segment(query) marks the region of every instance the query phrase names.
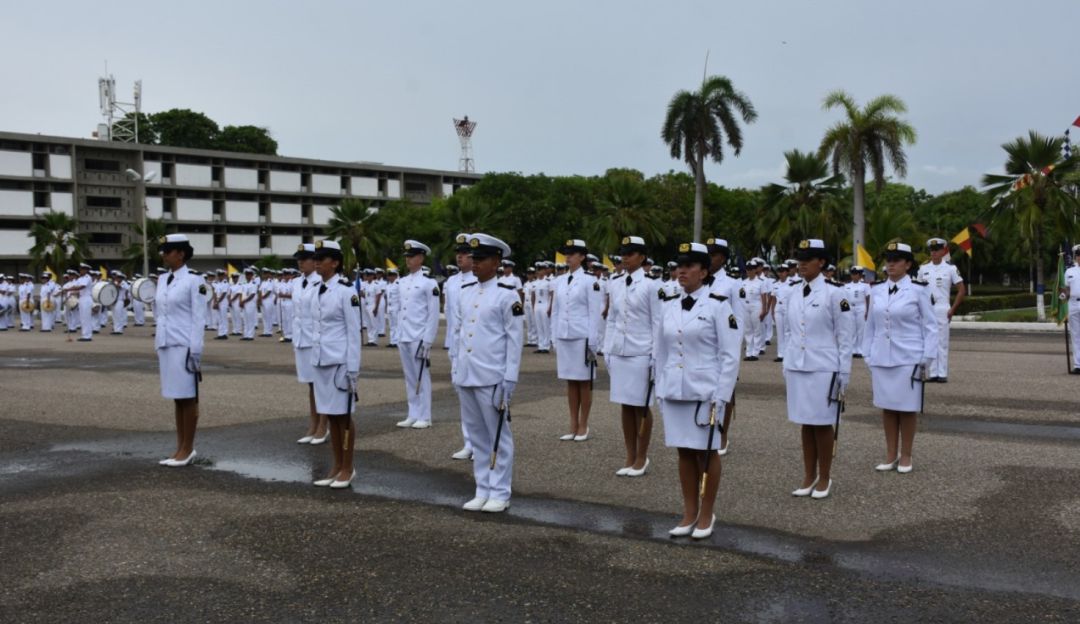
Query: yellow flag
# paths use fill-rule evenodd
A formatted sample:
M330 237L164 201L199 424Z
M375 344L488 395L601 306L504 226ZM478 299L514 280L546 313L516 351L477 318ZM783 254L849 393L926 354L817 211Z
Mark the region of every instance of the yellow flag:
M555 257L555 261L557 264L566 262L566 257L563 253L556 252Z
M109 276L108 277L108 272L104 266L103 265L99 265L99 270L101 275L101 279L106 280L108 280Z
M872 257L860 243L857 247L857 263L867 269L875 272L876 267Z
M58 277L54 271L48 266L45 267L45 272L47 272L50 276L53 281L59 281Z
M228 275L230 276L234 274L238 274L239 272L231 263L227 263L227 267L226 267Z
M608 269L613 271L615 267L614 264L607 254L604 254L602 260L603 263Z
M385 268L388 269L398 269L398 266L388 258L385 258Z

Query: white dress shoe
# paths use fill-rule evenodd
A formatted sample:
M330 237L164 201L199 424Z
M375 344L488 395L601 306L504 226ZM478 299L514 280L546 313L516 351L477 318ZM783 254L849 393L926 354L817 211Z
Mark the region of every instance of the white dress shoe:
M296 442L299 444L306 444L310 443L314 436L309 435L305 435L297 440Z
M696 524L696 520L685 526L679 525L669 530L669 535L672 537L682 537L690 535L694 530Z
M585 434L581 435L574 435L573 437L573 441L579 442L588 440L589 436L589 429L587 429Z
M885 472L894 470L897 466L899 460L897 459L890 463L886 463L878 464L875 468L876 471Z
M411 426L411 428L416 429L424 429L429 428L433 425L430 420L416 420Z
M816 477L813 482L808 487L804 488L799 488L793 491L792 490L792 495L798 497L804 497L810 495L814 488L818 484L818 480Z
M480 497L475 497L464 504L462 508L466 511L481 511L487 502L487 499Z
M631 477L640 477L645 474L650 462L651 461L647 458L645 463L641 469L635 469L631 468L626 474L626 476Z
M172 457L171 457L158 461L159 465L166 466L172 465L170 464L175 461Z
M626 476L629 471L633 470L632 466L628 466L619 469L615 473L616 476Z
M186 459L172 459L163 465L171 467L182 467L190 465L194 459L197 453L194 449Z
M355 478L356 474L356 470L353 470L351 475L348 480L335 480L329 484L329 487L333 489L342 489L347 488L351 485L351 481Z
M467 460L472 459L473 453L471 449L467 447L463 447L463 448L456 452L451 455L452 459L457 460Z
M714 514L708 528L706 529L698 529L696 528L692 531L691 536L694 539L704 539L710 537L713 533L714 528L716 519Z
M415 419L407 418L407 419L397 422L395 426L402 428L410 428L417 422Z
M314 481L313 485L317 487L325 487L330 485L336 480L333 478L325 478L327 479L322 479Z
M493 513L498 513L503 512L510 507L510 501L506 500L488 499L484 504L481 509L482 512Z
M330 435L329 429L328 428L324 435L320 438L314 437L313 435L309 443L311 445L320 445L326 443Z
M560 442L561 441L572 441L576 438L575 434L571 433L569 434L565 434L559 437Z
M913 468L913 463L906 466L900 465L898 464L896 469L898 473L905 474L912 472Z
M811 496L814 499L822 499L828 497L831 489L831 479L830 479L825 490L820 491L816 489L812 491Z

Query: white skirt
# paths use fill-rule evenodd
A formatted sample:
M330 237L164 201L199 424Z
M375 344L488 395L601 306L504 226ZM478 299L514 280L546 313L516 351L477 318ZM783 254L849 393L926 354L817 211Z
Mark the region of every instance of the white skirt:
M298 381L301 383L314 383L314 374L311 362L311 353L312 349L308 346L303 348L294 348L295 363Z
M891 367L869 366L872 380L873 398L873 405L878 408L903 412L920 412L923 382L911 380L916 365L902 365Z
M837 402L829 402L830 383L833 383L834 373L824 372L790 371L784 370L788 419L797 424L822 426L836 424Z
M163 347L157 350L159 364L162 396L167 399L186 399L197 398L198 393L196 375L188 370L188 347Z
M346 367L342 365L319 366L314 364L312 367L316 410L320 414L333 416L338 415L351 414L353 410L355 401L353 401L350 393Z
M610 380L610 402L632 406L646 406L646 397L648 390L650 373L649 368L649 356L628 356L608 355L606 359ZM650 402L655 397L649 397Z
M559 379L566 380L585 381L595 377L595 369L590 373L590 367L585 364L585 339L554 339L557 364L557 375Z
M718 426L713 428L712 446L708 446L710 429L708 425L710 416L711 402L683 401L660 399L658 403L663 422L666 446L671 447L703 450L710 448L715 450L722 447L722 436ZM716 423L722 426L723 416L723 407L720 407L716 416Z

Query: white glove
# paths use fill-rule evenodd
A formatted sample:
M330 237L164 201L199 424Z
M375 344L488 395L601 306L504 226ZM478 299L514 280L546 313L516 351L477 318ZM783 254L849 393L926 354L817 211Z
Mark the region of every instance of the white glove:
M201 372L201 353L190 352L188 358L190 363L194 370L193 372Z
M417 354L418 359L425 360L429 359L431 347L430 345L422 342L418 349Z
M850 372L846 373L839 373L839 393L844 394L850 382Z
M504 380L501 385L501 398L500 403L504 405L510 405L512 395L516 387L516 382Z

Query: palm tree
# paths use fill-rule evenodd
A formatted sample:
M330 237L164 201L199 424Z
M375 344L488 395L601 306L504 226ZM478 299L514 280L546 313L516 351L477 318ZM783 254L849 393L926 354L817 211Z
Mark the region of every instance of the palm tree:
M137 237L124 251L123 255L127 260L125 267L129 273L134 272L141 269L143 265L142 225L138 223L133 226ZM147 246L152 249L154 244L160 237L165 235L165 225L163 219L152 219L148 218L146 221L146 236Z
M591 247L601 252L610 253L617 248L623 236L630 235L642 236L649 245L661 245L666 241L665 226L659 213L651 204L639 172L610 172L601 180L600 195L595 205L596 212L586 220L586 237Z
M331 216L328 222L326 233L327 238L336 239L343 246L344 268L348 271L361 262L370 263L379 256L378 249L371 226L373 218L377 212L364 200L349 198L342 200L340 205L331 208Z
M69 260L73 262L81 262L90 257L87 235L76 233L79 224L75 219L63 213L51 211L44 215L43 219L32 224L30 234L36 241L30 251L32 265L36 271L47 265L56 271L62 271Z
M1080 204L1068 187L1080 169L1080 158L1073 156L1066 158L1062 153L1064 139L1044 136L1030 130L1027 139L1020 137L1002 146L1008 156L1005 165L1006 175L990 174L984 175L982 181L986 194L994 198L995 219L1015 221L1022 239L1033 253L1035 265L1036 303L1039 321L1045 320L1044 287L1044 260L1042 251L1048 228L1057 235L1066 238L1076 233L1075 221Z
M867 228L864 246L874 258L883 252L888 244L895 241L910 242L924 239L912 211L882 204L873 207L870 212L870 220ZM854 255L854 249L850 252Z
M758 222L758 237L788 256L792 254L799 239L806 237L835 242L843 227L838 216L840 212L839 200L843 192L844 176L839 174L830 175L828 161L814 153L806 153L794 149L784 153L787 170L784 177L786 184L769 184L762 188L764 215Z
M886 94L873 99L860 110L852 97L841 89L827 94L822 107L827 110L842 106L847 118L835 124L827 130L819 149L820 156L831 158L833 173L847 173L853 187L854 205L853 249L864 242L865 224L865 179L868 168L874 179L876 189L880 191L885 183L885 161L889 162L898 177L906 176L907 160L903 145L915 144L916 132L911 125L895 116L907 112L906 105L898 97Z
M719 164L723 159L723 149L725 141L738 157L743 146L743 136L736 114L748 125L757 119L757 113L748 97L734 88L730 80L723 76L712 76L704 79L700 90L695 92L680 90L671 98L662 130L662 139L669 145L671 158L684 159L695 177L695 198L693 235L694 241L700 241L705 191L704 165L706 157Z

